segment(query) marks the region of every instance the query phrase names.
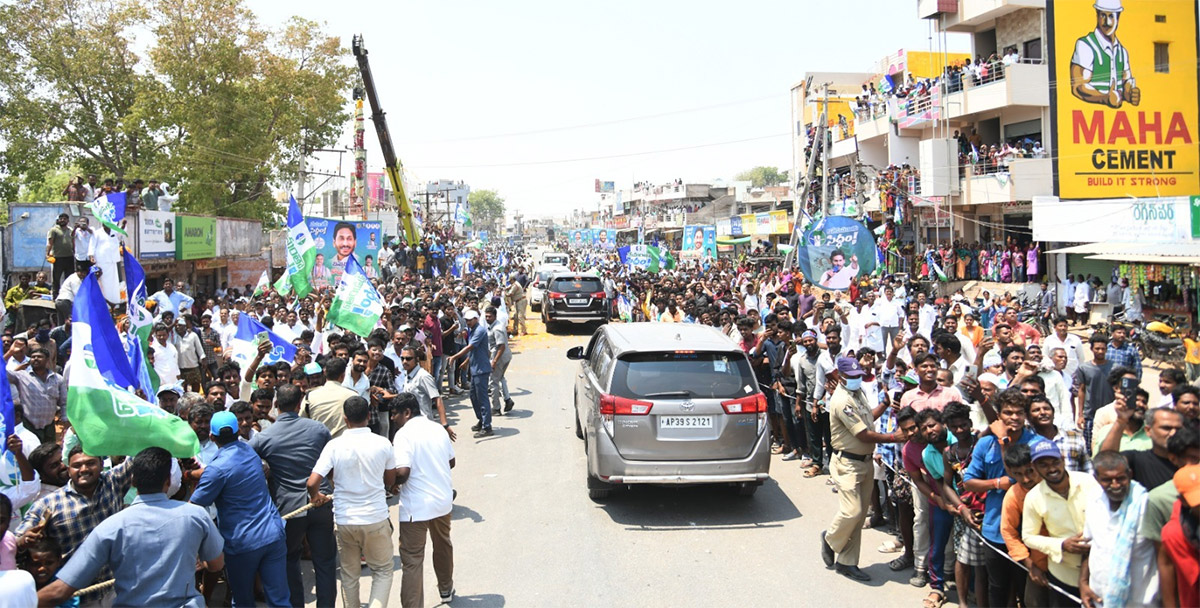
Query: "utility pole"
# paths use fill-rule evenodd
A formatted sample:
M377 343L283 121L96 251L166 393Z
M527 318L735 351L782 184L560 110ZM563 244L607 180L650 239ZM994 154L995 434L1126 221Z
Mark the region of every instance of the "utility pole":
M829 183L829 147L832 138L828 129L828 122L829 118L828 109L829 83L823 84L823 95L821 119L822 134L821 145L821 151L823 164L822 169L822 194L821 198L822 208L822 218L828 217L829 209L829 204L828 200L830 188Z
M811 151L809 156L807 170L804 176L798 178L800 182L800 189L795 198L793 205L793 211L794 225L790 239L791 251L786 254L784 262L785 268L790 268L795 262L798 255L799 237L798 232L799 224L807 210L807 199L811 189L811 184L815 177L816 162L819 154L826 159L825 166L828 166L825 147L827 134L827 96L826 99L826 105L820 116L811 145ZM825 89L827 95L827 83ZM820 141L820 147L816 143Z

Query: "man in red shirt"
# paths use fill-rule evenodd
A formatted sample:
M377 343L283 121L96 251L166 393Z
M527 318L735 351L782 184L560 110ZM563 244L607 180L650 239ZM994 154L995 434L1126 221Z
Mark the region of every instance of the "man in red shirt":
M901 407L911 407L917 411L932 408L941 411L948 403L956 401L962 402L966 401L957 388L940 386L937 382L937 373L940 368L938 356L929 353L913 362L919 382L917 387L904 393L900 403Z
M1015 334L1020 337L1019 343L1024 346L1036 344L1040 344L1042 337L1041 333L1034 327L1018 320L1018 311L1014 308L1009 308L1004 314L1004 319L1012 329Z
M1200 524L1200 465L1190 465L1179 468L1173 479L1181 498L1175 502L1172 516L1162 531L1162 541L1159 551L1160 581L1167 583L1172 577L1175 581L1175 590L1166 583L1161 586L1163 606L1200 606L1200 544L1196 542L1197 528Z

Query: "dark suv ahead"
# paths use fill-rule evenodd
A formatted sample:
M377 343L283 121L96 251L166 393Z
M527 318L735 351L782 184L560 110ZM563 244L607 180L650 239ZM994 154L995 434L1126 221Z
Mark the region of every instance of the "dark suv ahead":
M543 299L541 317L548 332L558 322L584 323L596 321L606 323L610 316L611 306L606 296L601 278L593 274L585 273L558 272L551 275L547 282Z

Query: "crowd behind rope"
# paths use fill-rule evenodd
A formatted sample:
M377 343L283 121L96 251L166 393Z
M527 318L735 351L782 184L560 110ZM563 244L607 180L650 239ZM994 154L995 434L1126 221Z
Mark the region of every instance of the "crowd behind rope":
M421 605L421 553L428 537L441 598L454 594L450 520L455 431L446 416L443 395L469 391L479 439L516 406L504 379L511 336L522 334L532 260L517 248L467 249L444 233L413 246L384 246L375 283L386 303L380 326L365 339L323 323L333 290L320 289L296 304L277 294L227 286L193 297L169 282L149 297L157 320L151 350L160 406L189 422L202 448L196 458L177 460L152 449L127 459L87 456L65 419L66 381L61 371L70 354L70 326L10 329L3 344L21 422L8 444L12 483L4 489L12 525L1 561L28 571L43 602L53 605L97 580L114 577L117 603L210 602L222 575L237 605L253 603L257 572L264 600L299 606L300 555L308 541L319 606L334 601L338 562L345 604L358 603L359 561L371 570L371 602L384 605L392 582L389 494L398 495L402 605ZM702 323L724 332L747 354L767 398L773 451L814 479L823 478L847 452L835 445L839 402L848 396L871 403L871 430L880 446L865 457L876 463L868 495L840 526L885 525L897 536L879 549L898 554L889 567L912 571L911 584L932 588L926 604L941 605L951 588L978 605L1056 605L1065 597L1104 598L1104 604L1196 605L1196 578L1200 393L1173 369L1161 372L1157 395L1122 392L1122 378L1141 378L1141 360L1120 329L1082 341L1053 310L1053 298L1040 299L1055 331L1047 336L1023 320L1007 295L974 302L960 293L937 299L916 284L890 276L855 283L845 292L822 292L774 258L688 261L658 273L628 270L614 252L580 251L572 261L577 270L598 272L615 317L635 321ZM243 368L230 357L239 316L250 315L298 347L294 362L267 363L269 343ZM107 546L153 541L158 570L149 578L143 553L112 557ZM834 536L838 573L861 580L849 537ZM165 520L170 530L151 539L130 532ZM311 504L308 516L282 521L282 515ZM1056 517L1060 498L1079 518ZM74 297L66 277L55 297ZM340 491L327 498L331 470ZM130 487L140 490L127 508Z
M444 397L469 394L476 420L471 430L478 439L493 435L492 417L501 420L519 406L509 392L505 371L514 357L509 338L524 334L526 261L523 252L465 249L463 241L437 229L415 246L385 244L379 256L380 273L372 278L384 301L384 315L365 338L324 322L336 290L327 284L301 300L224 284L210 293L196 293L169 277L146 300L155 320L147 356L160 384L154 397L159 407L189 423L201 448L194 458L177 459L155 447L130 457L89 455L66 416L73 301L94 260L76 259L72 227L60 220L47 235L47 253L75 262L68 272L24 278L5 295L9 310L29 297L53 297L64 321L17 328L15 315L7 315L2 349L14 399L16 426L0 459L0 547L1 605L73 603L135 605L201 605L209 603L304 605L300 555L311 558L318 605L333 605L339 588L345 605L358 605L360 560L371 570L371 605L386 605L393 577L392 558L399 540L401 605L424 606L422 567L427 539L442 601L454 597L454 573L451 534L453 443L462 432L447 415ZM296 347L294 361L273 361L272 344L263 340L246 365L234 358L240 316L248 315ZM115 305L113 321L124 340L133 338L130 320ZM457 258L472 271L455 270L449 258ZM398 504L398 516L389 515L389 504Z

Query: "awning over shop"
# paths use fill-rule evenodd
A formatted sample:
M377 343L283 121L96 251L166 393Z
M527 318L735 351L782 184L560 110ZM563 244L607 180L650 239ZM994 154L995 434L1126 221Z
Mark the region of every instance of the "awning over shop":
M1083 255L1086 259L1162 264L1200 265L1200 242L1158 243L1137 243L1104 242L1079 245L1052 250L1046 253Z

